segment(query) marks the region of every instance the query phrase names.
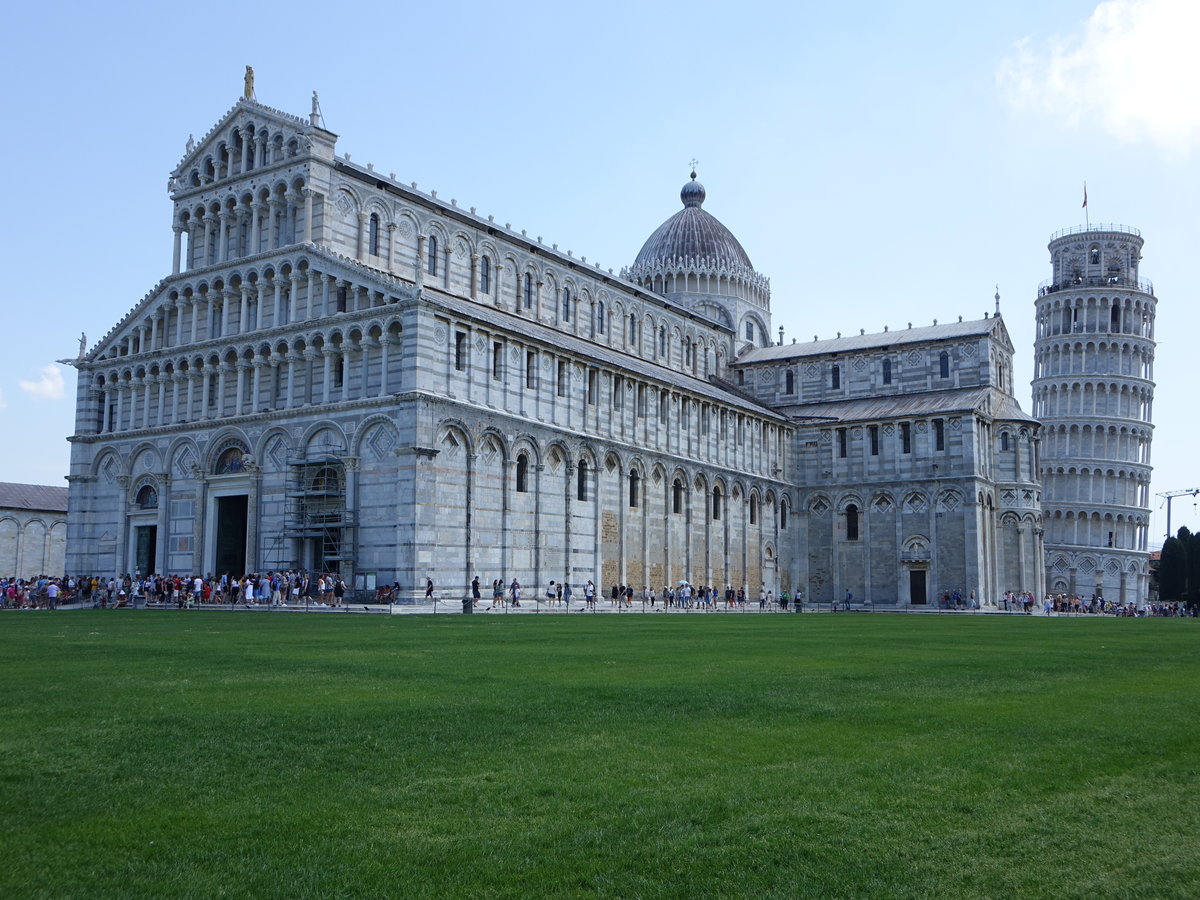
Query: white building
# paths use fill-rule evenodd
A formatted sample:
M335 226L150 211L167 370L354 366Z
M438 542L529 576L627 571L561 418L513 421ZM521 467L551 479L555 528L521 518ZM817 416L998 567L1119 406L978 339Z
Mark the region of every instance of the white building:
M543 588L550 580L661 587L682 579L709 585L826 594L826 584L854 586L856 597L886 603L928 602L943 585L993 601L998 590L1035 587L1037 575L1020 567L1036 547L1035 423L1021 414L1011 394L1010 344L999 319L921 332L912 343L885 336L866 347L772 347L769 286L730 231L703 208L705 190L692 178L680 192L684 206L648 239L630 269L614 273L339 155L317 112L299 119L243 97L179 163L170 177L175 239L172 270L81 359L72 464L67 568L73 572L236 572L299 568L342 571L364 584L396 582L416 596L429 576L437 588L458 597L474 575ZM878 460L839 462L825 436L846 429L857 460L864 431L916 428L915 450L903 451L892 433ZM794 356L794 377L809 385L808 369L845 355L845 390L780 394L783 364ZM817 513L823 489L840 517L857 496L860 527L878 549L819 525ZM928 478L924 509L903 488L918 460L946 468ZM1021 462L999 463L993 446L1010 433ZM897 369L894 386L871 380L889 352ZM934 421L946 426L947 451L926 446ZM891 405L886 412L857 407L877 393ZM1010 512L1017 543L997 542ZM942 352L954 361L949 381L937 374ZM871 574L864 582L848 575L862 557ZM950 517L941 531L928 512L936 507ZM912 572L928 572L922 594Z
M1102 596L1109 601L1140 602L1146 598L1149 585L1148 523L1152 426L1155 299L1152 284L1138 277L1143 241L1138 231L1121 225L1097 225L1058 232L1048 243L1054 276L1039 287L1032 412L1043 422L1042 476L1046 525L1046 581L1054 593Z
M68 490L64 487L10 483L0 483L0 577L34 578L40 575L63 574L67 529L67 510Z

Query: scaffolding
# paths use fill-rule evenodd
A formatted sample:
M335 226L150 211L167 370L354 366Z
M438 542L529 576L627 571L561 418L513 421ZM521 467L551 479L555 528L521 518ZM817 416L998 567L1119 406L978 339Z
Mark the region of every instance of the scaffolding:
M314 458L309 457L289 459L284 524L276 542L284 541L290 549L289 567L337 573L346 577L354 575L357 532L354 512L347 508L345 468L343 461L337 455L327 454Z

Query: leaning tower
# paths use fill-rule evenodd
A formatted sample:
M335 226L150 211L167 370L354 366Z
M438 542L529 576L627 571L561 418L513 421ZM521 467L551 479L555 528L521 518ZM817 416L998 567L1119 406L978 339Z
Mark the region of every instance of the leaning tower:
M1143 240L1138 230L1120 225L1095 225L1060 231L1048 243L1054 276L1038 288L1033 413L1043 423L1040 466L1042 475L1047 587L1049 591L1141 605L1147 597L1150 458L1152 423L1155 299L1151 282L1138 278Z

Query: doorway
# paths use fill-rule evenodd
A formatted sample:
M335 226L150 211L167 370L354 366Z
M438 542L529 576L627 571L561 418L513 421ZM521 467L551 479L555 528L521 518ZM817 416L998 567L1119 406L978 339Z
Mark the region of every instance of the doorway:
M220 575L226 573L238 577L245 574L248 497L244 495L217 497L214 574Z
M135 539L135 572L141 576L156 573L157 525L136 526Z
M914 569L909 572L909 579L910 605L927 605L927 574L926 570L918 570Z

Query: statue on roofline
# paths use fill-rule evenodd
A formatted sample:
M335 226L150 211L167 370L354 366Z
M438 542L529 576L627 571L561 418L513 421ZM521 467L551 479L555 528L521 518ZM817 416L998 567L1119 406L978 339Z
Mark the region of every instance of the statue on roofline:
M254 72L252 66L248 65L245 67L244 84L244 99L255 99L254 86Z

